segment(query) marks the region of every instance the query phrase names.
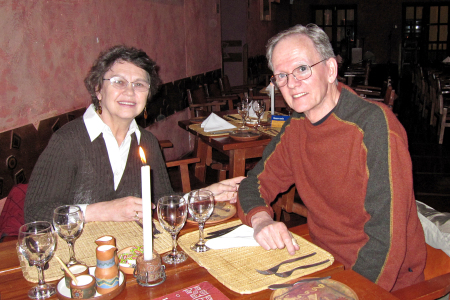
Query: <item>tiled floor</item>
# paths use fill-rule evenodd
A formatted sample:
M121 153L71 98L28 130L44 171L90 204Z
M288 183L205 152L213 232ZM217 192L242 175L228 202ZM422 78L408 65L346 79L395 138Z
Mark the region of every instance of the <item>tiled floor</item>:
M421 118L417 108L413 104L411 95L412 87L410 78L406 75L402 77L398 93L401 95L397 100L394 111L398 113L399 119L407 131L409 141L409 145L413 168L414 187L416 199L429 205L440 211L450 212L450 129L445 133L443 146L438 144L437 129L427 125L428 121ZM304 223L306 219L300 216L293 214L289 214L290 220L286 222L289 227ZM207 182L214 182L217 177L214 171L208 171L207 176Z

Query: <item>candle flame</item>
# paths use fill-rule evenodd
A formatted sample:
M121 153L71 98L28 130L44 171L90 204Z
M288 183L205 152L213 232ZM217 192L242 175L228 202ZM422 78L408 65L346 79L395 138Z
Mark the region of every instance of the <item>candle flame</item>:
M142 148L143 147L139 147L139 151L142 163L145 164L146 164L146 159L145 154Z

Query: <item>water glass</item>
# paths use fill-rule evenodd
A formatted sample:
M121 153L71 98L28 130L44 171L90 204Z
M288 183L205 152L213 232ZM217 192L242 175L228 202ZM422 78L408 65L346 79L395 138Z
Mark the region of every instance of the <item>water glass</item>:
M171 195L162 197L158 200L157 207L157 212L159 221L161 225L165 230L171 234L172 238L172 251L162 257L163 261L168 264L174 264L184 262L187 258L186 254L182 251L177 251L177 235L184 225L186 221L187 217L188 206L186 200L182 196L176 195Z
M20 227L18 237L18 247L19 251L28 261L30 265L36 265L38 272L38 285L29 290L28 295L31 299L45 299L50 297L56 293L56 289L55 285L45 283L44 274L43 272L44 266L51 258L54 254L57 242L57 237L50 222L39 221L25 224Z
M214 207L214 197L212 192L204 189L194 190L189 193L189 212L195 221L199 222L199 241L191 245L191 249L197 252L204 252L209 250L210 248L206 246L203 235L203 231L206 220L210 217L213 211Z
M82 211L79 206L71 205L65 205L59 207L54 210L53 221L54 226L59 236L66 241L69 247L69 254L70 258L67 266L78 264L83 264L82 262L78 261L75 257L74 245L76 240L81 234L84 227L84 216Z

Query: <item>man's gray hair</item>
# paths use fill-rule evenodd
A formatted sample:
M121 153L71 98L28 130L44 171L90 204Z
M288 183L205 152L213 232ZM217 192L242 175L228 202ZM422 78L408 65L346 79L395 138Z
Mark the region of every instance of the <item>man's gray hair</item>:
M309 24L305 26L299 24L279 33L270 39L267 44L266 49L266 55L268 62L269 67L273 72L272 57L273 51L278 42L284 38L291 35L297 34L304 35L310 38L315 48L318 52L322 59L328 59L336 56L335 55L328 37L326 33L318 26L315 24Z

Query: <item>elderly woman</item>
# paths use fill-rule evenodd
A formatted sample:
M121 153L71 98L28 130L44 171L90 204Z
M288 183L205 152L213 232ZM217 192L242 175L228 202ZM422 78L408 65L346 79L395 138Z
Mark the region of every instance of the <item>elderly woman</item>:
M84 81L92 99L92 103L82 117L72 121L54 133L48 145L39 158L31 176L25 202L25 221L51 220L55 208L61 205L79 205L84 212L86 221L131 221L142 216L142 207L140 169L142 165L137 147L141 146L146 154L147 162L152 167L152 198L157 199L162 196L174 193L170 183L164 161L156 138L149 132L139 127L134 119L145 110L147 101L157 90L160 80L157 74L155 64L144 51L124 46L116 46L100 54ZM237 185L243 178L235 178L211 185L207 188L213 192L217 200L235 200Z

